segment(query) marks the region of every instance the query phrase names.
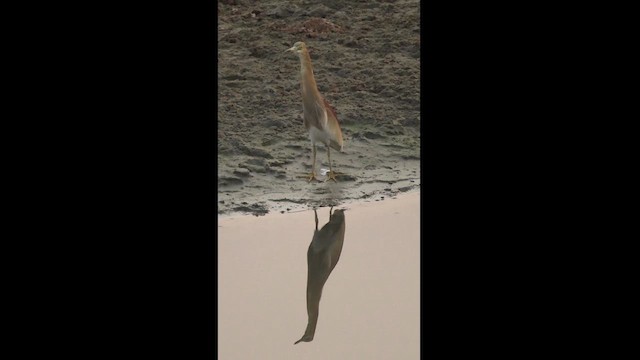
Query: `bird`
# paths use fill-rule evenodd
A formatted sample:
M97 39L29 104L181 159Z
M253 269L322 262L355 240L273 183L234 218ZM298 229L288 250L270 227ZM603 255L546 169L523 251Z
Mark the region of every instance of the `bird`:
M345 221L344 210L336 210L331 214L333 207L330 208L330 221L326 224L318 232L318 218L316 209L314 209L315 221L315 231L307 252L308 273L307 282L307 291L306 296L307 304L308 322L303 337L295 342L294 345L300 342L311 342L314 338L319 312L319 304L323 288L330 274L335 267L340 257L343 245L345 232Z
M330 153L331 148L339 152L343 152L343 138L342 131L335 110L325 98L318 91L308 50L305 42L296 42L293 46L284 52L290 51L295 53L299 56L301 67L301 82L304 124L309 133L312 144L313 163L311 173L309 174L308 183L316 178L315 166L316 164L316 142L322 143L326 146L329 165L329 172L326 181L330 179L337 183L335 171L334 173L332 169Z

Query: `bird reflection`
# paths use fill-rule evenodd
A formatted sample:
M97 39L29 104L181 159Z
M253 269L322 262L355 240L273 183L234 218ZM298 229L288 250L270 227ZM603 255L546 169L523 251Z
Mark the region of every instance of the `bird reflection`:
M318 231L318 218L316 210L314 208L315 222L315 231L307 253L308 270L307 287L307 303L308 323L304 334L301 339L295 342L294 345L302 341L309 342L313 340L317 323L319 311L319 305L323 287L329 276L339 260L343 245L345 230L345 223L344 210L336 210L331 214L333 207L331 207L329 212L330 218L329 222Z

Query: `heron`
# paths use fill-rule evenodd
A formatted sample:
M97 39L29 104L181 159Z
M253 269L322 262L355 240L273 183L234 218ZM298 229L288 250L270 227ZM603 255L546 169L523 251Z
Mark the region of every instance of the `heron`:
M316 143L320 142L326 146L329 165L328 177L325 181L330 179L337 183L335 174L332 169L330 153L331 148L339 152L343 152L343 138L342 131L335 110L325 98L318 91L308 50L305 42L296 42L293 46L284 52L290 51L298 54L301 66L301 82L304 124L309 134L312 145L312 152L313 158L312 169L308 179L309 182L317 178L315 169L316 161Z

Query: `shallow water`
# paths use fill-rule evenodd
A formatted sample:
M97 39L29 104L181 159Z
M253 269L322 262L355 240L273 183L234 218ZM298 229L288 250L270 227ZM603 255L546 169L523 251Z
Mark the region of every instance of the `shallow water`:
M282 214L272 213L262 216L219 216L218 239L218 353L220 359L359 359L410 359L419 357L420 343L420 308L419 235L420 217L419 192L412 192L382 201L353 203L333 208L345 210L345 235L340 259L325 285L320 303L319 319L313 341L292 344L302 336L307 324L306 295L307 273L307 251L315 230L314 212L310 210ZM329 221L329 207L320 207L317 211L320 228Z

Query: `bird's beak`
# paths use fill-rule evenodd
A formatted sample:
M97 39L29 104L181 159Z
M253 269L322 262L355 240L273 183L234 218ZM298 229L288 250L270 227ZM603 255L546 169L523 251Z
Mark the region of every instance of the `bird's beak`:
M292 47L288 49L283 52L293 51L296 49L293 47Z

